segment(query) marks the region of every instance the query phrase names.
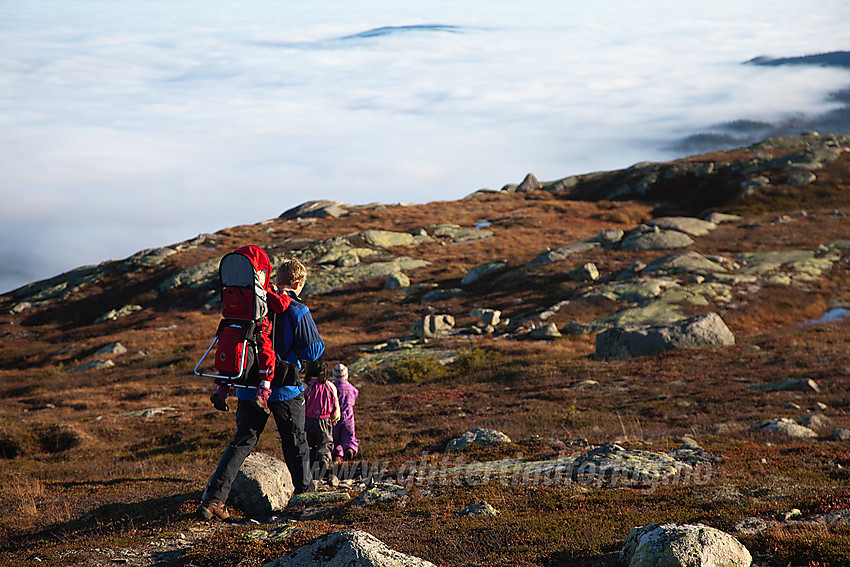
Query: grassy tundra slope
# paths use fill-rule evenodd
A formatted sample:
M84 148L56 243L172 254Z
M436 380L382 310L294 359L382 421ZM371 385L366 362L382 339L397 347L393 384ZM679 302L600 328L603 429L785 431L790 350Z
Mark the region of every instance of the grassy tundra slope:
M751 551L756 565L850 565L850 524L823 520L850 508L850 444L839 433L850 426L850 322L842 320L805 324L836 308L850 307L850 184L850 152L830 151L849 142L825 136L802 136L664 164L638 164L633 168L478 194L455 202L347 207L340 217L277 219L222 230L179 245L77 270L0 297L0 388L3 404L0 420L0 562L7 565L260 565L330 530L353 527L372 533L392 548L443 565L613 565L631 527L663 522L704 523L734 535ZM215 300L215 273L192 268L216 265L222 253L253 242L277 258L297 255L309 266L314 293L305 298L328 344L328 360L359 367L357 416L363 463L385 464L390 479L411 462L451 463L549 459L613 442L624 448L661 453L678 448L687 435L712 457L702 477L648 486L615 486L514 476L510 481L415 483L406 505L384 504L365 509L343 502L310 514L295 506L276 519L294 518L299 531L285 538L257 538L256 531L274 532L273 523L206 524L193 518L202 489L232 431L233 413L215 412L208 400L210 382L191 373L220 320ZM596 358L593 335L624 313L645 314L649 305L680 318L711 311L721 314L737 344L612 361ZM608 246L565 248L610 229L630 230L658 216L705 216L714 210L737 215L682 248L661 251ZM696 252L724 267L722 275L692 271L634 278L636 267L682 251ZM392 340L412 346L410 327L429 314L453 314L455 333L415 345L394 361L380 363ZM475 427L504 431L514 443L470 450L450 460L443 451L449 440ZM781 418L808 422L818 436L798 439L766 430L758 424ZM498 309L507 322L481 332L470 310ZM500 270L469 286L461 282L471 268L498 259ZM501 512L490 518L459 517L456 511L485 500ZM386 272L401 265L411 286L385 290ZM410 242L378 243L374 229L417 236ZM578 282L571 271L590 262L598 268L599 279ZM649 296L619 297L625 283L655 286ZM258 449L281 459L277 435L267 431ZM562 336L545 340L531 338L550 322ZM784 380L799 380L803 389L765 387ZM454 352L453 361L440 365L436 350ZM758 519L760 529L742 529L746 518ZM100 352L115 342L127 352Z

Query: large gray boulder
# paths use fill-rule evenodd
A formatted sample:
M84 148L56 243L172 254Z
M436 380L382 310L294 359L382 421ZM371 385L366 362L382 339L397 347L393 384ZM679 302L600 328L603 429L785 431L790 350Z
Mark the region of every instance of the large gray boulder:
M282 557L265 564L264 567L436 567L432 563L391 549L369 533L358 530L345 530L329 533L316 539L311 543L301 547Z
M282 213L279 218L283 219L312 218L340 217L348 212L343 203L337 201L321 200L314 200L305 202Z
M466 287L490 278L506 269L508 264L507 260L494 260L473 267L469 269L461 281L461 286Z
M630 357L649 356L675 349L735 344L735 337L717 313L713 312L663 325L624 327L615 327L599 333L596 338L595 352L598 358L608 360L618 360Z
M736 538L719 530L700 524L655 524L632 529L620 553L620 563L629 567L749 567L752 562L751 554Z
M294 493L294 486L288 469L285 462L261 453L252 453L246 459L240 469L231 487L230 500L247 515L254 518L265 518L285 508Z

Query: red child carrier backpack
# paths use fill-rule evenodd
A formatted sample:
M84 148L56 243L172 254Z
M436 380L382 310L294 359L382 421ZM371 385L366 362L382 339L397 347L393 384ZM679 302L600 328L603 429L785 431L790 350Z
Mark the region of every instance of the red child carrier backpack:
M239 248L223 257L219 267L219 274L222 304L222 317L212 343L196 366L194 372L200 376L216 378L216 383L239 387L256 387L256 384L247 383L249 370L258 356L257 335L268 312L267 295L271 265L267 253L257 246L250 245ZM214 367L217 373L209 374L199 371L200 366L215 346Z

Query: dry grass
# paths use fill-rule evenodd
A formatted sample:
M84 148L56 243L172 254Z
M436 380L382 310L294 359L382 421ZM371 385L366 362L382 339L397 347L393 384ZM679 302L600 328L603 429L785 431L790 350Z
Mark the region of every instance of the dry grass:
M343 505L323 520L301 522L306 534L286 544L258 544L237 528L199 540L181 561L183 565L260 565L316 535L341 527L363 528L395 548L444 565L616 565L616 553L632 526L663 521L704 522L729 532L745 516L771 518L796 506L807 516L850 507L850 447L837 441L784 441L753 429L760 419L804 416L816 401L826 404L831 426L850 428L850 322L798 326L824 312L829 300L850 298L848 263L842 262L806 290L772 285L752 293L722 314L739 341L734 347L673 352L657 357L605 363L593 358L594 336L569 336L548 343L491 338L445 340L462 355L440 373L429 367L409 367L383 384L355 379L361 391L356 410L364 460L388 463L391 475L400 464L441 452L450 438L478 426L502 430L516 441L507 447L472 450L469 460L554 457L561 441L620 442L635 448L670 450L682 435L694 435L709 452L724 456L705 484L661 487L654 492L534 485L445 485L414 488L408 507L382 506L365 512ZM6 565L30 565L35 554L47 565L98 565L98 550L134 546L192 528L194 505L232 430L233 415L216 412L207 401L212 384L190 373L218 322L218 313L204 312L195 290L159 296L149 291L176 270L251 241L265 246L291 237L322 239L370 228L413 231L429 224L491 222L497 236L487 241L447 247L434 243L397 251L431 260L434 265L413 274L418 280L455 288L468 267L499 257L519 267L548 247L555 248L613 226L627 229L671 204L574 201L558 193L486 195L454 202L366 211L350 217L301 224L279 221L226 229L215 234L217 250L191 250L168 259L165 269L111 277L61 303L54 302L18 315L0 314L0 388L5 406L0 418L0 555ZM808 249L846 236L847 220L827 213L847 204L848 161L844 159L823 171L814 190L794 193L786 187L730 208L762 222L760 226L724 225L699 241L699 251L707 255L779 249ZM329 361L352 363L363 349L404 334L428 309L401 291L385 291L377 280L308 300L326 340ZM564 272L593 257L581 257L532 270L508 287L482 285L466 295L436 305L468 326L473 307L499 308L514 321L573 296L581 286L568 280ZM779 527L758 536L740 536L761 565L832 565L850 562L850 533L846 526ZM616 305L605 301L571 301L552 321L589 321L612 312ZM72 372L101 347L118 340L129 349L110 370ZM633 263L652 259L648 252L609 252L598 268L609 279ZM812 378L822 392L760 392L750 387L788 378ZM456 510L485 499L502 512L495 520L457 518ZM145 310L113 323L91 324L106 307L143 303ZM280 457L278 436L266 432L258 450ZM786 224L770 224L773 218L805 208L810 215ZM176 408L152 417L128 417L131 412L158 407ZM4 311L16 302L9 295L0 301Z

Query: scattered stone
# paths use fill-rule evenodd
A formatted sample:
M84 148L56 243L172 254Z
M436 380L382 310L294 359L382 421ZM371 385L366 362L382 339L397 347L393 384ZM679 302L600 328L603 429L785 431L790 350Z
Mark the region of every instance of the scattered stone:
M427 567L436 567L432 563L416 557L407 555L391 549L375 537L365 532L357 530L342 530L321 536L312 542L293 551L285 556L267 563L264 567Z
M392 290L400 288L406 288L410 286L410 278L402 272L398 271L388 275L385 281L384 289L388 290Z
M750 567L752 560L751 554L739 541L729 534L702 524L655 524L632 529L620 553L620 563L632 567L701 567L705 566Z
M366 242L371 245L384 248L390 247L403 246L407 247L416 245L415 237L408 233L397 232L381 230L366 230L358 234L363 237Z
M454 288L450 288L452 289L438 290L431 291L424 294L421 299L421 303L429 303L446 300L462 296L466 293L462 289Z
M782 406L784 410L785 409L793 410L798 411L802 409L802 407L798 404L791 402L788 403Z
M154 407L121 414L117 417L134 417L149 418L154 417L168 413L178 411L175 407Z
M604 247L608 248L611 247L622 240L625 234L623 230L619 229L606 229L600 231L596 237L591 240L599 243Z
M409 491L406 488L389 482L381 482L377 483L373 483L365 489L352 501L352 505L369 507L376 504L393 503L398 503L403 506L407 503Z
M159 265L167 258L177 253L176 249L170 248L155 248L140 251L128 258L125 263L136 266L143 267L153 267Z
M815 182L817 178L814 173L806 169L794 167L788 169L788 173L787 184L795 186L803 186L811 184Z
M445 336L451 332L455 324L455 320L453 316L446 314L440 315L427 315L416 325L411 329L415 336L422 338L437 338Z
M650 232L633 235L627 237L623 240L621 245L623 250L631 251L648 250L661 250L683 248L695 243L687 234L673 230L666 230L658 232Z
M785 522L796 519L802 518L802 510L795 508L790 510L779 514L779 520Z
M756 535L762 533L773 525L761 518L755 517L749 517L741 520L734 527L735 531L747 535Z
M596 357L606 360L618 360L630 357L657 355L667 350L685 348L696 348L706 346L731 345L735 343L735 337L718 314L713 312L665 325L625 327L615 327L599 333L596 338Z
M825 431L831 427L831 420L822 414L811 414L803 417L797 420L797 423L801 425L809 428L815 431Z
M471 505L459 511L457 515L462 517L467 516L484 516L491 517L499 515L499 512L493 506L486 502L483 502Z
M572 388L579 389L583 389L594 386L598 385L599 383L598 381L590 379L586 379L575 383L570 386Z
M707 216L705 220L711 223L715 224L719 224L740 221L738 220L742 220L742 217L738 215L722 213L720 212L712 212Z
M119 342L113 342L101 348L95 352L95 356L114 355L118 355L126 353L127 349Z
M651 226L656 226L662 229L675 230L686 234L690 236L703 236L708 234L718 226L711 222L691 217L659 217L645 222Z
M567 274L573 281L582 282L592 282L598 280L600 276L599 272L595 264L588 262L579 267L569 271Z
M95 320L95 324L124 317L132 313L142 310L143 308L138 305L127 305L117 310L113 309L104 314Z
M475 266L469 270L462 279L460 286L465 287L470 286L483 280L492 278L493 276L502 272L507 268L508 262L504 260L495 260Z
M92 361L78 365L71 369L71 372L79 372L91 370L101 370L115 367L115 363L109 359L105 360L98 360Z
M288 469L285 462L265 454L254 452L249 455L242 465L231 487L230 500L248 516L254 518L266 518L286 507L294 492L294 486Z
M815 402L813 405L813 409L816 411L825 411L829 408L828 407L827 405L821 402Z
M461 436L451 440L447 445L445 451L449 453L453 453L462 451L473 445L482 447L498 445L504 443L512 443L511 439L505 434L497 430L476 428L465 433Z
M850 429L842 428L835 428L831 434L830 439L845 442L850 441Z
M642 275L660 276L661 275L674 275L684 273L692 273L705 274L724 273L728 271L726 267L696 252L690 251L676 253L660 258L652 262L641 271Z
M492 237L495 233L491 230L475 227L469 228L451 224L441 224L425 227L435 236L441 238L446 238L455 243L459 243L485 239Z
M584 253L592 250L600 246L600 242L588 241L577 241L556 249L549 249L545 250L536 258L526 265L526 268L533 267L560 261L566 259L572 255Z
M827 525L846 524L850 524L850 509L840 509L826 514L821 518Z
M546 340L558 338L562 336L555 323L549 323L531 330L528 335L530 338L540 340Z
M755 385L750 387L751 390L758 390L768 392L787 390L788 391L821 392L818 385L813 379L788 379L761 385Z
M474 309L470 311L470 317L477 318L482 326L492 326L494 327L501 322L501 311L490 309Z
M761 423L758 425L762 430L772 432L794 438L817 438L818 434L810 428L800 425L792 420L787 418L781 418Z

